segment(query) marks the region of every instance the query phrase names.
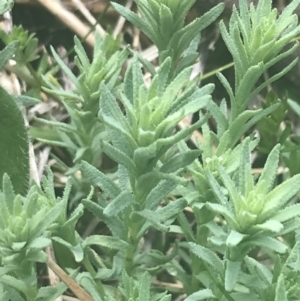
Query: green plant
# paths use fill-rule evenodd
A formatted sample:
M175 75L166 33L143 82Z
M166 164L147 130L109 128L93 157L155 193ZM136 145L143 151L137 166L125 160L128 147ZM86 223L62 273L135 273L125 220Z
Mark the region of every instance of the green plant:
M0 174L3 178L0 195L0 293L2 300L39 301L54 300L69 288L80 300L119 301L168 301L183 297L187 301L203 300L236 301L242 300L271 301L295 301L300 299L299 281L300 213L299 197L300 185L299 169L294 167L298 154L299 139L287 121L288 104L299 114L299 109L291 99L279 102L274 92L268 93L261 109L248 110L249 103L270 84L288 72L296 64L297 58L280 72L264 81L260 78L271 66L291 54L298 46L297 41L286 51L286 46L293 43L300 31L297 18L293 13L300 0L293 0L278 17L269 0L260 0L255 8L253 4L248 7L246 0L239 0L239 10L234 7L228 30L222 20L220 24L221 34L233 58L235 74L235 88L231 87L226 77L219 73L218 77L228 93L229 103L224 99L217 105L212 98L214 84L200 86L189 78L198 56L199 33L222 13L222 4L189 24L184 24L185 17L195 1L135 0L141 16L113 2L114 8L151 39L158 49L159 57L157 68L128 46L120 51L121 40L106 36L103 40L97 35L93 59L89 60L81 42L75 37L76 65L80 73L77 77L52 48L52 55L74 85L74 90L65 91L52 74L41 74L45 92L56 97L68 113L69 121L57 121L53 115L49 119L35 118L36 125L29 133L42 142L66 149L75 165L60 164L65 166L64 175L71 175L61 197L57 197L53 172L47 167L47 177L43 176L41 189L34 183L29 190L28 141L22 116L12 97L0 89L0 156ZM34 41L33 36L26 35L25 44L19 48L13 34L5 36L10 43L0 54L1 67L19 51L27 53L27 63L31 60ZM64 280L56 287L40 287L37 279L38 263L46 264ZM254 175L252 165L257 151L268 155L260 175ZM104 171L101 164L104 154L116 163L117 170ZM97 222L97 231L84 235L85 224L92 215ZM191 114L195 115L196 121L186 128L177 128L180 121ZM60 270L43 250L52 244ZM204 138L191 148L189 138L196 130ZM17 125L8 131L2 109L6 109L10 121ZM277 176L279 165L290 169L282 178ZM131 52L133 56L123 75L121 70ZM8 151L9 147L19 151L17 161ZM153 75L149 84L144 81L145 70ZM255 128L260 132L261 142L255 135ZM16 54L17 66L24 63ZM71 195L72 183L78 195ZM73 206L72 214L68 211L71 202ZM287 124L286 129L280 129L283 122ZM44 134L37 124L44 126ZM87 184L91 191L86 193Z

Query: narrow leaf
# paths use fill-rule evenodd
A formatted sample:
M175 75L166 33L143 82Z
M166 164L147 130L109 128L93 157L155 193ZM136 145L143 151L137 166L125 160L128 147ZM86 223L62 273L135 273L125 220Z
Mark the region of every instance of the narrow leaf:
M121 192L113 201L109 203L107 207L106 206L103 212L103 213L108 216L116 216L121 212L127 207L135 203L135 201L133 197L131 192L124 190L126 191Z
M200 156L201 152L202 151L196 150L190 150L183 153L179 154L173 157L165 163L164 163L160 169L161 172L170 173L175 172L181 168L185 168L193 162L196 158Z
M8 60L12 58L18 48L19 44L19 41L13 41L13 42L7 45L0 53L0 70L2 70L8 61Z
M287 296L287 294L284 280L284 276L282 273L279 277L278 282L277 280L276 291L275 300L273 301L288 301Z
M230 291L229 292L233 290L236 283L238 279L239 273L241 269L241 263L243 263L239 261L235 262L228 259L226 261L225 281L225 287L226 291Z
M124 153L120 150L110 144L105 141L102 141L102 146L103 150L106 154L108 156L117 163L122 165L128 169L128 171L132 172L134 175L136 172L136 166L132 159L130 158Z
M212 267L213 267L222 275L224 271L224 268L222 260L213 252L210 250L204 247L191 242L188 243L188 244L191 251L192 252L201 259L205 261L207 263Z
M266 196L264 201L265 205L262 214L267 215L273 212L279 208L285 205L300 189L300 175L298 174L287 180L281 184L279 185Z
M156 209L159 204L163 199L169 195L169 193L173 191L177 185L177 181L171 179L169 180L164 180L162 181L156 186L151 190L146 199L146 208L151 209Z
M85 178L89 181L91 185L97 186L104 190L110 197L114 198L118 196L121 191L119 187L110 179L104 174L100 171L91 165L84 161L81 164L81 169L83 173Z
M128 248L128 244L124 241L118 238L113 237L109 236L101 235L93 235L88 237L83 241L82 245L85 249L86 246L95 245L112 249L121 250L123 251Z
M278 143L273 149L269 155L265 165L262 173L257 184L258 185L261 181L265 180L266 189L265 193L268 193L272 187L277 173L278 164L279 158L280 146Z
M195 301L206 300L211 298L216 299L215 295L213 293L210 289L204 289L197 292L193 293L186 298L185 301Z

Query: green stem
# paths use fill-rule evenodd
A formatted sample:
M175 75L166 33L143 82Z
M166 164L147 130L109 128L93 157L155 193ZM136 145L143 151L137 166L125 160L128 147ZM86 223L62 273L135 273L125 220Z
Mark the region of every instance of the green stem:
M230 63L225 65L219 68L213 70L209 72L199 76L199 80L201 81L215 75L217 73L230 68L234 66L234 63L232 62Z

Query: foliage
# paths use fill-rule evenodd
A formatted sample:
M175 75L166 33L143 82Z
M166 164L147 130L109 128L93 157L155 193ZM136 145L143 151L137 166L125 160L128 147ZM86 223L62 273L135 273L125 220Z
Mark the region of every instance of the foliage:
M186 301L207 300L221 300L290 301L299 300L300 216L299 193L300 189L299 158L299 139L288 120L288 107L300 114L299 106L290 99L279 100L274 91L264 94L264 88L286 74L297 63L296 58L280 72L261 82L261 76L273 65L294 52L299 43L292 44L300 31L297 18L293 13L300 1L293 0L279 16L269 0L260 0L256 7L245 0L239 0L239 10L234 6L228 28L221 20L220 32L232 56L235 74L235 86L231 87L228 80L219 72L218 77L228 93L229 101L223 100L218 104L213 101L214 84L200 86L189 78L198 55L197 50L201 30L216 20L222 12L222 4L185 26L185 17L195 1L135 0L139 15L113 2L113 7L130 22L148 36L158 49L159 57L157 69L127 45L121 51L121 39L107 34L103 39L97 34L92 61L79 38L75 37L75 63L79 73L69 67L52 47L52 55L60 68L72 82L73 87L66 91L56 77L59 68L51 68L45 63L50 54L39 57L34 53L39 41L21 27L1 36L6 46L0 53L0 67L4 68L9 59L15 59L17 70L22 70L38 82L31 88L46 93L64 106L68 120L56 120L55 116L35 119L30 131L31 138L66 150L73 160L71 166L61 161L65 175L71 176L58 197L53 173L49 167L40 187L34 182L29 188L29 141L20 108L27 101L9 96L2 87L0 93L0 175L3 179L0 194L0 300L37 301L54 300L69 288L80 300L115 301L170 301L183 296ZM64 281L55 287L39 285L38 275L41 265L48 265ZM259 176L252 173L256 155L268 154ZM248 105L259 93L266 98L261 108L250 110ZM196 120L187 128L179 128L180 121L193 114ZM112 160L117 168L107 172L103 166L104 156ZM101 226L86 235L82 230L89 227L91 218ZM192 148L189 139L196 132L203 138ZM53 247L59 268L44 250ZM10 8L10 1L1 0L0 7L3 13ZM278 176L278 167L285 167L290 170L282 178ZM36 71L32 68L31 61L41 59ZM134 54L124 72L122 71L130 54ZM148 83L144 77L146 70L152 74ZM77 195L72 195L72 183ZM254 134L257 128L261 139Z
M0 164L0 175L3 179L4 172L8 174L13 182L15 191L23 195L27 193L29 182L29 159L28 138L22 115L17 105L12 97L0 86L0 102L1 106L0 115L1 122L0 125L0 139L1 143L0 154L1 159ZM3 56L5 49L0 54L0 60L3 60ZM4 188L1 184L0 187Z

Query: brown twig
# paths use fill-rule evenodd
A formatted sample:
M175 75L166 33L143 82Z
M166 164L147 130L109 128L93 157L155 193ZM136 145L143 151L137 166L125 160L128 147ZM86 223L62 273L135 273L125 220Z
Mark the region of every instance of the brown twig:
M62 280L77 297L79 300L84 301L96 301L78 284L67 274L49 257L47 263L47 264L52 271Z
M96 24L97 23L96 19L93 16L90 12L82 2L81 0L71 0L78 9L90 24L93 26L95 23L96 25L95 27L96 29L99 33L101 37L104 37L106 35L106 31L102 28L100 24Z
M90 32L90 28L72 13L66 9L63 5L61 5L59 1L55 0L37 0L38 2L46 8L58 18L71 29L81 38L85 38L87 43L91 46L93 47L95 43L95 38L94 34Z

